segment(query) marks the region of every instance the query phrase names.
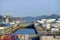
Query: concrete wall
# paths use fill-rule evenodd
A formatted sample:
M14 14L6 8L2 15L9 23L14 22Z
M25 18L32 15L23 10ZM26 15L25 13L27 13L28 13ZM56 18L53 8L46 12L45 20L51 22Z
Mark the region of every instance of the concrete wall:
M55 36L55 39L54 36L43 36L39 38L41 39L39 40L60 40L60 36Z

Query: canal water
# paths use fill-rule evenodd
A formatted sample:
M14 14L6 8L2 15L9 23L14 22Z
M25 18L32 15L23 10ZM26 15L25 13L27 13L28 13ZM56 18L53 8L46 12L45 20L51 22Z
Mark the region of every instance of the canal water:
M20 29L16 31L13 35L20 34L24 35L23 34L25 35L25 40L28 40L29 38L30 33L31 34L33 34L31 35L36 34L35 30L30 28L31 29L26 29L28 28L24 29ZM31 38L31 40L39 40L39 38L38 37L35 37ZM20 37L20 39L21 39L21 38Z
M34 29L34 24L27 26L26 28L17 30L14 34L37 34L35 27Z
M35 30L33 29L21 29L17 30L14 34L36 34Z
M34 25L29 25L28 27L23 29L19 29L14 33L11 35L23 34L27 37L26 38L25 40L29 40L28 39L27 35L31 34L34 35L32 34L37 34L36 29L35 30ZM30 40L39 40L39 38L38 37L34 37Z

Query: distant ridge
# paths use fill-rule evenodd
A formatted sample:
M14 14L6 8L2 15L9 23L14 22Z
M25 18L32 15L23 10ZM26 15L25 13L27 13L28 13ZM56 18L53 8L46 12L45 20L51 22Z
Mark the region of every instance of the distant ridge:
M53 19L51 18L55 19L60 18L60 15L54 14L51 15L47 16L49 15L45 15L33 17L28 16L26 17L21 18L27 22L35 22L36 20L45 19L51 19L49 18Z
M51 18L56 19L60 18L60 15L54 14L51 15L47 16L49 15L45 15L33 17L29 16L25 17L11 17L11 16L9 17L13 20L14 19L19 20L17 19L22 20L28 23L32 22L36 22L36 20L47 19L51 19L49 18L53 19ZM4 18L2 17L4 16L0 15L0 19Z
M60 18L60 15L54 14L48 16L46 15L45 15L34 17L37 19L45 19L43 18L47 19L52 18L56 18L54 19Z
M1 16L0 14L0 19L3 18L2 14Z

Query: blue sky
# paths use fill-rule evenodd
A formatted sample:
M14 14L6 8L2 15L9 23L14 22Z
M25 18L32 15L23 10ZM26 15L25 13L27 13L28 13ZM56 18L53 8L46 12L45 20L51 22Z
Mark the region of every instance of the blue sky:
M59 12L60 14L60 0L0 0L0 14L3 15L7 12L11 15L16 17L20 16L18 17L25 16L36 16L45 15L58 14L60 15Z

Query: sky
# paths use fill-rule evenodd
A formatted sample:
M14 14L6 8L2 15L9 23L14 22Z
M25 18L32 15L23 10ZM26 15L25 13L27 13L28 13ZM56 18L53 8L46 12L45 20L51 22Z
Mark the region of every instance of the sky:
M36 16L47 15L56 14L60 15L60 0L0 0L0 15L5 15L3 14L7 13L13 16L17 17L30 16Z

